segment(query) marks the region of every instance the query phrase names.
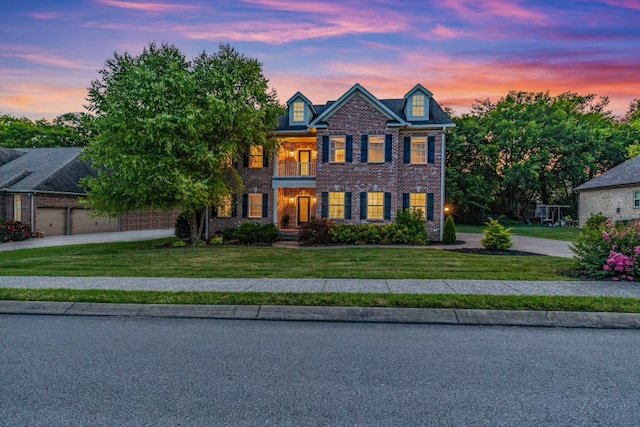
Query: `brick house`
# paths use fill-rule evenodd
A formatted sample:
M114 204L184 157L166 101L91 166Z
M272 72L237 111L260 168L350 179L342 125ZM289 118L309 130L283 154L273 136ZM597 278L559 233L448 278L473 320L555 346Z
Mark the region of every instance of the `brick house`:
M245 194L226 200L225 205L213 209L209 223L210 235L246 221L273 223L281 229L294 229L313 218L327 218L338 224L393 223L399 210L420 208L426 215L426 224L431 240L441 240L444 220L445 134L454 124L429 91L419 84L399 99L378 99L357 83L338 99L322 105L315 105L299 91L287 101L288 114L280 118L279 126L275 133L280 142L278 154L272 156L257 147L237 167L245 186Z
M0 147L0 219L8 219L17 220L30 225L34 231L40 231L46 236L80 234L102 232L173 228L178 212L133 212L111 219L91 216L91 211L82 202L86 197L86 193L79 185L80 179L93 174L89 164L79 159L83 150L74 147L56 148L10 149Z
M640 220L640 156L625 162L594 178L573 189L579 193L579 227L584 227L586 221L591 215L600 213L616 221Z

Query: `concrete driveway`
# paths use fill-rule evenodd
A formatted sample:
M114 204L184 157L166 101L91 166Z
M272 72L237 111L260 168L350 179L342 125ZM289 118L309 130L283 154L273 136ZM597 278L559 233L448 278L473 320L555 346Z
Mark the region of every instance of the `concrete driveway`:
M511 235L513 243L512 250L520 251L565 258L573 258L573 254L570 249L571 243L563 241L514 235ZM484 235L477 233L457 233L457 239L466 243L460 247L477 248L484 248L480 242Z

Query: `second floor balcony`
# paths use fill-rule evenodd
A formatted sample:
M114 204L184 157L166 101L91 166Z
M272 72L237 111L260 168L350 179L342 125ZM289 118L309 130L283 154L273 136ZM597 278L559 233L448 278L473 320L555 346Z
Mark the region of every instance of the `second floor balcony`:
M316 177L316 162L288 162L282 162L278 163L275 173L276 177Z

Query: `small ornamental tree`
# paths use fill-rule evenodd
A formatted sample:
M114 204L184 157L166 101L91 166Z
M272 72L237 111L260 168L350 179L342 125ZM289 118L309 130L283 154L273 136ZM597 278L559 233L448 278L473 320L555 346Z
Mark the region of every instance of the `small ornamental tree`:
M446 219L444 225L443 243L455 243L457 238L456 235L456 228L454 220L452 215L449 215Z
M513 244L511 237L511 229L505 229L496 219L489 218L489 222L485 224L488 226L482 231L485 236L481 241L481 243L485 248L495 250L508 250Z

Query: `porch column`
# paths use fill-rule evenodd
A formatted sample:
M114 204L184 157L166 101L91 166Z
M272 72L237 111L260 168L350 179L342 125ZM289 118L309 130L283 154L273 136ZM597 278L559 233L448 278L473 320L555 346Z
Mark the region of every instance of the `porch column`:
M278 227L278 189L276 188L272 191L274 191L273 200L273 222L277 229Z

